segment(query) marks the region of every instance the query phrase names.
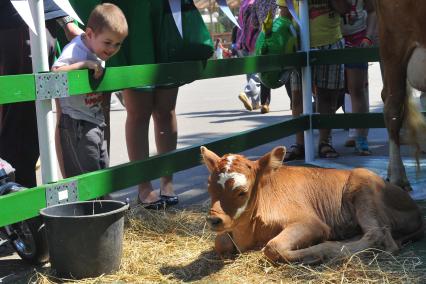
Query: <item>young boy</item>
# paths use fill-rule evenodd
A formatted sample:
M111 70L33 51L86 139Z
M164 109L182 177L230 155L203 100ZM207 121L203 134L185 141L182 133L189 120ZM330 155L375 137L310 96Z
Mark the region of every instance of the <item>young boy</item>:
M57 99L58 111L58 125L60 142L58 146L59 160L63 162L63 177L69 177L96 170L106 168L109 163L106 141L104 137L105 122L102 108L103 94L90 93L83 95ZM52 72L67 71L81 69L90 69L94 71L94 79L101 78L105 61L117 53L128 33L127 21L123 13L117 6L107 3L95 6L89 17L85 33L73 39L69 44L65 46L61 55L54 64L52 68Z

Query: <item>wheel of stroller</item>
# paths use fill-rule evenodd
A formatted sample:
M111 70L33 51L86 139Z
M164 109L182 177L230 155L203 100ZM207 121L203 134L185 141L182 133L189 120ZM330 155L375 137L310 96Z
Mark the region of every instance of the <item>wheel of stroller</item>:
M6 226L2 228L10 243L14 249L22 259L32 264L39 264L47 262L49 259L49 254L48 250L46 232L41 217L39 216L27 220Z

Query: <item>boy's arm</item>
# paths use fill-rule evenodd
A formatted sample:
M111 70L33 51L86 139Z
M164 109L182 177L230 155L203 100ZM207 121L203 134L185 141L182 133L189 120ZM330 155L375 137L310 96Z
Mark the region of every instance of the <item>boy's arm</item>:
M53 72L68 71L84 69L90 69L94 70L94 78L97 79L101 77L103 73L103 69L100 63L96 62L97 61L85 60L87 61L82 61L74 63L69 65L57 66L53 66L52 69Z

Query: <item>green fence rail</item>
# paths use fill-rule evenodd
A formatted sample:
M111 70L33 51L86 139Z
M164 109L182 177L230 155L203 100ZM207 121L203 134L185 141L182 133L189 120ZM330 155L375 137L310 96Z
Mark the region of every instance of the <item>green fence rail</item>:
M154 64L107 68L103 80L96 90L97 92L117 90L134 87L140 87L174 83L184 83L196 80L252 73L277 70L287 67L302 67L307 65L307 53L301 52L296 54L284 55L252 56L243 58L236 58L219 60L195 61L161 64ZM32 101L36 100L35 74L30 74L20 75L0 76L0 104L15 102ZM319 51L313 51L309 53L310 59L310 64L351 63L379 60L378 48L355 48L341 50ZM78 95L93 92L89 82L89 72L85 70L67 72L68 78L69 95Z
M201 160L199 149L200 145L193 146L150 158L144 161L132 162L48 184L34 188L0 197L0 227L39 215L39 210L47 206L46 191L54 187L75 182L78 189L78 200L85 200L97 198L110 192L126 188L144 181L150 180L199 165ZM181 82L190 82L195 80L282 69L286 67L301 67L307 64L307 52L281 56L265 56L218 60L173 63L167 64L132 66L108 68L102 82L95 91L107 91L140 86L145 86ZM384 128L383 115L379 113L372 114L318 115L304 116L244 132L218 140L203 144L220 154L228 152L240 152L308 129L313 128L353 128L365 126L367 122L370 128ZM0 104L14 102L31 101L36 100L35 74L0 76ZM379 57L377 48L331 51L313 51L309 53L309 64L349 63L371 61L377 61ZM91 92L87 70L68 72L69 95L74 95Z

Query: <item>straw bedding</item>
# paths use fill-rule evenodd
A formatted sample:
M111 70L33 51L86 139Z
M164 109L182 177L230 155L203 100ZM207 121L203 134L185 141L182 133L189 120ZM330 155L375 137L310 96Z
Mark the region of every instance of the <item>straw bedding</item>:
M425 251L408 246L399 255L395 256L376 250L368 250L344 260L316 266L307 266L296 264L286 264L275 266L266 261L261 252L250 252L242 254L231 260L222 260L213 252L214 234L209 229L205 221L207 206L196 206L183 209L169 209L157 212L136 208L130 211L127 217L123 248L123 254L121 267L119 271L112 275L105 275L94 279L72 280L55 278L54 272L49 267L36 270L30 280L31 282L46 283L66 282L81 283L171 283L187 282L208 283L426 283Z

